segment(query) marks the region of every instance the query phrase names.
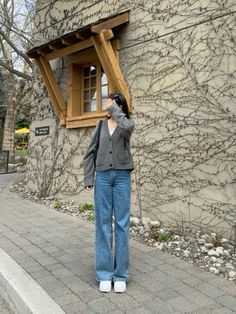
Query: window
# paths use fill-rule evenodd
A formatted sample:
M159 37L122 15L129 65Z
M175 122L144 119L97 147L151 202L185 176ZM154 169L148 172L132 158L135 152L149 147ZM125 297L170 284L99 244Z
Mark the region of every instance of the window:
M82 96L81 94L82 100L82 114L85 114L93 112L100 112L105 110L106 106L106 101L108 94L108 83L106 75L100 63L94 63L88 66L84 66L81 68L82 88Z
M96 125L97 120L101 119L105 115L106 109L106 101L108 96L111 91L111 87L103 68L99 60L95 49L92 47L72 55L68 56L67 73L68 77L67 100L67 116L66 127L69 128L89 126ZM118 59L118 49L116 49L117 41L113 41L113 48Z

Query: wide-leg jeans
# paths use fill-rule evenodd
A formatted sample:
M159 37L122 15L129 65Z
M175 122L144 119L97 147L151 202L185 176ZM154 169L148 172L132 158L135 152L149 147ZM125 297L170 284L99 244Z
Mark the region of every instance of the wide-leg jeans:
M130 170L122 170L110 169L105 171L96 171L95 178L95 244L95 270L96 280L100 281L102 280L125 281L129 281L130 271L129 238L130 216L130 201L131 187ZM113 211L114 209L115 233L115 242L114 259L113 256L113 250L112 246L113 240L112 221Z

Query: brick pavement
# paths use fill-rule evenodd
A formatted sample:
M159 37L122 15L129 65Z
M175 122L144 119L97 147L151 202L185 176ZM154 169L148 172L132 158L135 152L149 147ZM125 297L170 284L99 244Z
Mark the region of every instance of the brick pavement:
M94 224L85 221L78 217L73 217L22 198L18 195L10 192L2 184L0 192L0 247L4 250L35 279L42 288L57 302L66 313L129 313L133 311L144 314L149 313L173 314L178 313L192 313L199 314L216 313L227 314L236 312L236 285L212 274L204 271L180 259L130 239L131 267L131 279L128 283L126 294L117 294L113 291L109 293L102 293L98 291L98 283L95 279L94 266Z

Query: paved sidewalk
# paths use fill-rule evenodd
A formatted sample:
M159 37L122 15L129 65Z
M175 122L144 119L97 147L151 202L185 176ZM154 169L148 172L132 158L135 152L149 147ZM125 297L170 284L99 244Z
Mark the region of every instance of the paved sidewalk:
M6 252L37 281L40 286L55 300L66 313L113 313L113 314L134 312L138 314L157 313L165 314L188 313L236 313L236 285L209 273L204 271L175 257L130 239L131 261L131 279L127 285L127 292L123 294L117 294L113 291L109 293L102 293L98 291L98 283L95 279L94 266L94 225L77 217L73 217L22 198L16 194L10 192L3 187L0 191L0 247Z

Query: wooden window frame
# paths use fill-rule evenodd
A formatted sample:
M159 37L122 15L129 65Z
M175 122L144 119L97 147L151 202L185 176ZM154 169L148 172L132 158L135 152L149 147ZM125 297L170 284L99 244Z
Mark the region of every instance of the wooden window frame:
M83 84L82 79L81 68L93 64L99 64L101 67L102 65L94 47L91 47L77 53L67 56L68 77L67 100L67 109L66 128L76 128L96 125L97 121L102 118L105 117L106 113L105 111L100 109L94 112L83 113L82 102L81 98L83 91ZM114 38L111 43L113 49L117 60L119 63L119 51L120 45L118 40ZM100 82L97 82L97 86L99 86L98 96L100 99L100 92L101 86ZM108 94L112 89L111 85L108 79Z

